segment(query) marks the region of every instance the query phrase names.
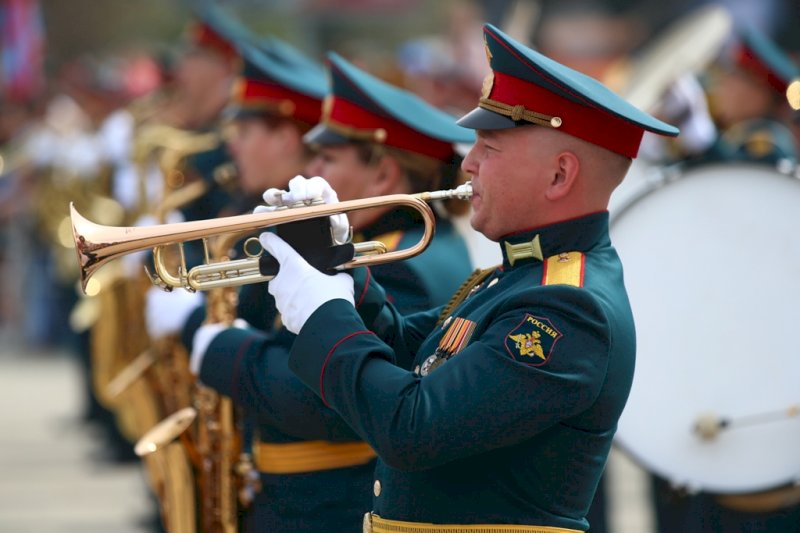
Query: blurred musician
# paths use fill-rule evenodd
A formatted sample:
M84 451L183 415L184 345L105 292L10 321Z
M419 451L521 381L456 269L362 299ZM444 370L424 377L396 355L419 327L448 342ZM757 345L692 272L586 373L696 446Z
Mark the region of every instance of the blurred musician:
M246 287L240 298L240 313L260 329L223 328L217 325L204 325L195 332L191 322L184 333L193 337L192 363L202 382L233 398L244 409L248 420L256 426L249 444L263 485L246 520L247 531L298 532L359 531L362 514L369 509L375 453L332 411L326 407L288 371L288 353L295 336L283 327L265 284ZM333 85L325 105L321 123L305 136L308 143L321 151L308 167L310 173L320 173L339 184L342 200L455 186L458 162L453 143L471 141L472 133L455 125L454 120L406 92L384 83L332 53L329 59ZM471 271L466 246L448 220L439 218L436 237L425 253L410 260L373 268L373 276L385 284L396 304L407 311L445 302L449 295ZM288 81L309 76L279 68L284 63L259 63L262 92L256 82L243 101L234 101L236 108L261 112L261 119L274 126L276 110L303 108L309 96L293 99L295 106L285 104L299 88ZM383 242L390 251L417 242L421 235L421 220L404 210L387 208L351 217L357 239ZM274 153L266 136L249 149L244 139L236 142L234 151L244 182L254 183L264 164L279 167L292 158L291 152ZM337 239L346 238L347 228L338 228ZM287 184L290 194L300 194L291 181ZM278 159L267 162L263 159L267 153ZM258 298L248 297L247 292L257 292Z

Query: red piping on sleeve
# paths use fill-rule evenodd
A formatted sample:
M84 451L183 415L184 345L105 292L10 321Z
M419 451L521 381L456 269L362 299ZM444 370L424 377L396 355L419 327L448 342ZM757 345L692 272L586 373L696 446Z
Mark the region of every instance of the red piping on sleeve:
M357 309L362 304L367 292L368 287L371 280L371 271L367 266L367 276L366 281L363 288L358 300L355 306Z
M366 334L373 334L371 331L364 330L351 333L335 343L326 356L326 357L321 368L319 382L320 396L326 406L330 406L327 401L324 390L324 379L323 381L326 366L333 352L344 342L356 336Z

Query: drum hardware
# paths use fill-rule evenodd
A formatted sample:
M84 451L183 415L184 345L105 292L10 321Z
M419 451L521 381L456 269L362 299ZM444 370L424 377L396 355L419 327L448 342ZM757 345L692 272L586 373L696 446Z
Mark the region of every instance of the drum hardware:
M739 417L721 417L713 413L706 413L698 417L693 429L696 434L703 440L714 440L724 430L757 425L783 420L800 415L800 404L790 405L787 409L764 412L756 414L737 416Z

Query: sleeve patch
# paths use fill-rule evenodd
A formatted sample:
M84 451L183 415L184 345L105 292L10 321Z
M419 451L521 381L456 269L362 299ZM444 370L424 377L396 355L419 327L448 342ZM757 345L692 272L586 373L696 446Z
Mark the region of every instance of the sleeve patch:
M505 337L505 348L513 359L534 366L542 366L548 362L556 343L563 335L555 327L549 319L526 314L522 321Z

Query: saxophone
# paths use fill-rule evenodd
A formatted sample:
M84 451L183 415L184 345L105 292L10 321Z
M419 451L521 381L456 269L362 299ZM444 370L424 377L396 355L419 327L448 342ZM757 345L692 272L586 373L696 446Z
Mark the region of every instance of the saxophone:
M195 408L198 413L198 421L196 447L201 460L197 481L200 507L200 530L206 532L235 533L238 529L239 510L250 504L253 494L258 491L258 474L248 453L242 453L241 428L237 427L234 406L232 400L197 382L195 386ZM222 287L208 291L206 323L220 323L230 326L236 317L238 294L234 287ZM228 254L234 243L241 237L241 233L219 236L212 246L212 258L221 263L229 260Z
M251 503L253 496L259 489L259 477L249 454L242 453L241 437L232 400L219 394L192 378L191 391L193 407L185 407L175 412L147 432L136 445L136 451L146 462L154 490L159 499L163 522L168 533L236 533L239 529L239 512ZM207 323L233 324L236 314L238 295L234 287L223 287L207 292ZM228 261L228 251L241 234L231 234L217 238L212 248L212 257L218 261ZM180 442L173 441L180 436Z
M146 404L150 415L140 420L136 427L152 428L159 426L155 423L167 413L178 413L190 405L193 379L188 367L188 354L176 335L159 339L150 339L149 343L108 385L107 390L115 397L125 396L134 399L129 405L138 407L131 410L136 413ZM191 447L171 442L156 454L143 455L143 464L148 482L159 503L164 526L169 533L196 533L196 525L195 470L192 466L200 463ZM198 180L166 194L155 210L155 218L161 222L165 221L167 214L203 196L209 188L205 182ZM143 317L144 301L138 301L138 308L130 310L138 317ZM149 287L150 282L143 273L134 283L143 283ZM140 297L147 290L143 288L139 292Z
M149 365L142 365L142 357L152 362L161 354L171 353L178 343L172 340L149 342L144 327L144 294L151 281L143 274L130 279L119 266L106 272L97 295L92 332L92 344L93 380L95 393L104 405L116 411L122 431L133 442L157 422L160 417L143 416L127 405L133 403L142 404L141 398L132 401L131 388L141 389L146 386L136 382L139 374L130 370L131 366L144 371ZM132 153L132 157L138 168L139 206L127 215L130 220L144 213L151 213L163 224L168 213L190 203L207 193L209 186L201 180L184 184L181 163L188 155L211 149L219 143L221 138L218 133L194 133L162 124L145 123L137 126ZM163 382L149 384L157 393L149 392L159 400L169 396L156 407L149 406L146 411L160 410L161 414L173 412L189 403L188 392L183 395L183 401L170 401L177 388ZM147 168L155 160L163 177L160 203L151 207L146 190ZM190 380L182 378L183 390L188 391ZM177 358L163 358L173 361Z

